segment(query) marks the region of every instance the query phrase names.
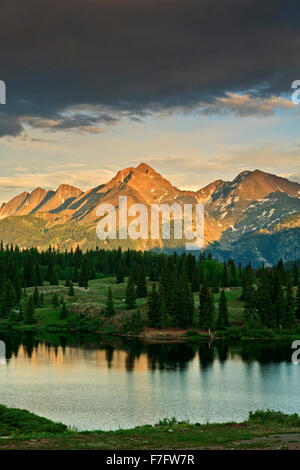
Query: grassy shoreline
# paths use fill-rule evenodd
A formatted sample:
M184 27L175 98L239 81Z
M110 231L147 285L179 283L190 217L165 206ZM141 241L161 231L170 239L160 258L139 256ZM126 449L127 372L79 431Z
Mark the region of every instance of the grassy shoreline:
M285 449L300 449L300 418L297 414L291 415L284 414L278 411L260 410L249 414L248 419L241 423L202 424L198 423L178 422L174 419L165 419L156 425L145 425L131 429L112 431L102 431L98 430L80 432L68 429L64 424L57 423L24 410L10 408L0 405L0 450L9 449L41 449L98 450L132 450L155 449Z

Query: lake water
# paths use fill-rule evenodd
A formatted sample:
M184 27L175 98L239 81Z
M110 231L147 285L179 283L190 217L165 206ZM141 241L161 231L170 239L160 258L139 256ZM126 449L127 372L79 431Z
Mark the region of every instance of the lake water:
M193 422L212 422L243 421L250 410L270 408L290 413L300 411L300 365L293 365L291 361L292 345L273 342L264 343L256 342L229 345L222 343L144 345L136 341L109 338L48 335L45 339L31 334L9 334L0 334L0 339L6 342L7 359L0 364L0 403L10 406L27 409L37 414L69 425L81 430L129 428L147 423L152 424L165 417L172 417Z

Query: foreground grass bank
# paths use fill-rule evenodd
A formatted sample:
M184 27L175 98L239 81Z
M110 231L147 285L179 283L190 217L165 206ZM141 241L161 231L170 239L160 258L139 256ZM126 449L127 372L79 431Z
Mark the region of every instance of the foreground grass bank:
M0 450L9 449L63 449L70 450L83 449L116 450L171 449L300 449L300 418L297 414L289 415L274 411L258 411L249 414L249 418L241 423L207 424L193 424L165 419L155 426L147 425L128 430L108 431L76 432L68 429L65 425L37 416L25 410L21 410L0 406Z

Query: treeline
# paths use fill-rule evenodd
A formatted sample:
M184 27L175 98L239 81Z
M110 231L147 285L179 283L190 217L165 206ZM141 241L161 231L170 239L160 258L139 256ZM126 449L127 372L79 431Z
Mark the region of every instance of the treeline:
M74 250L61 252L51 247L46 251L40 252L35 249L20 250L17 246L4 246L0 242L0 317L18 316L29 323L33 321L34 308L44 301L38 297L37 286L42 286L45 281L51 285L58 285L61 280L70 288L69 295L72 295L73 283L87 289L90 280L103 277L115 277L117 283L122 284L128 278L125 296L128 310L136 308L136 298L140 297L148 299L148 325L154 327L197 327L208 330L212 328L219 329L226 328L229 324L227 301L224 289L228 287L242 287L241 300L245 301L244 324L250 327L284 328L291 329L300 317L300 269L296 262L288 270L282 261L272 268L253 269L249 263L246 267L236 266L232 259L223 263L214 260L210 254L204 252L197 258L192 254L170 255L163 253L98 249L89 251L83 253L79 246ZM109 290L107 303L103 313L109 318L115 314L112 292ZM136 312L133 321L136 329L141 326L140 312ZM34 296L23 295L26 287L36 287ZM219 304L215 306L214 295L221 290ZM194 304L195 292L199 297L199 307ZM61 318L66 317L66 310L63 304ZM296 296L294 286L298 286Z

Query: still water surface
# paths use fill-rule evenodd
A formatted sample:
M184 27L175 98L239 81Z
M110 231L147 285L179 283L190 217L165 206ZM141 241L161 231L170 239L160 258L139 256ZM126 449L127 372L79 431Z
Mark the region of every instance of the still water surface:
M213 422L240 421L246 418L250 410L270 408L290 413L300 411L300 367L291 363L291 348L289 343L263 343L255 342L229 346L222 343L197 345L179 344L143 345L135 341L107 338L84 338L53 336L39 339L29 334L20 336L1 334L0 338L7 343L7 358L0 366L0 403L10 406L27 409L35 413L83 430L128 428L147 423L153 424L166 416L193 422Z

